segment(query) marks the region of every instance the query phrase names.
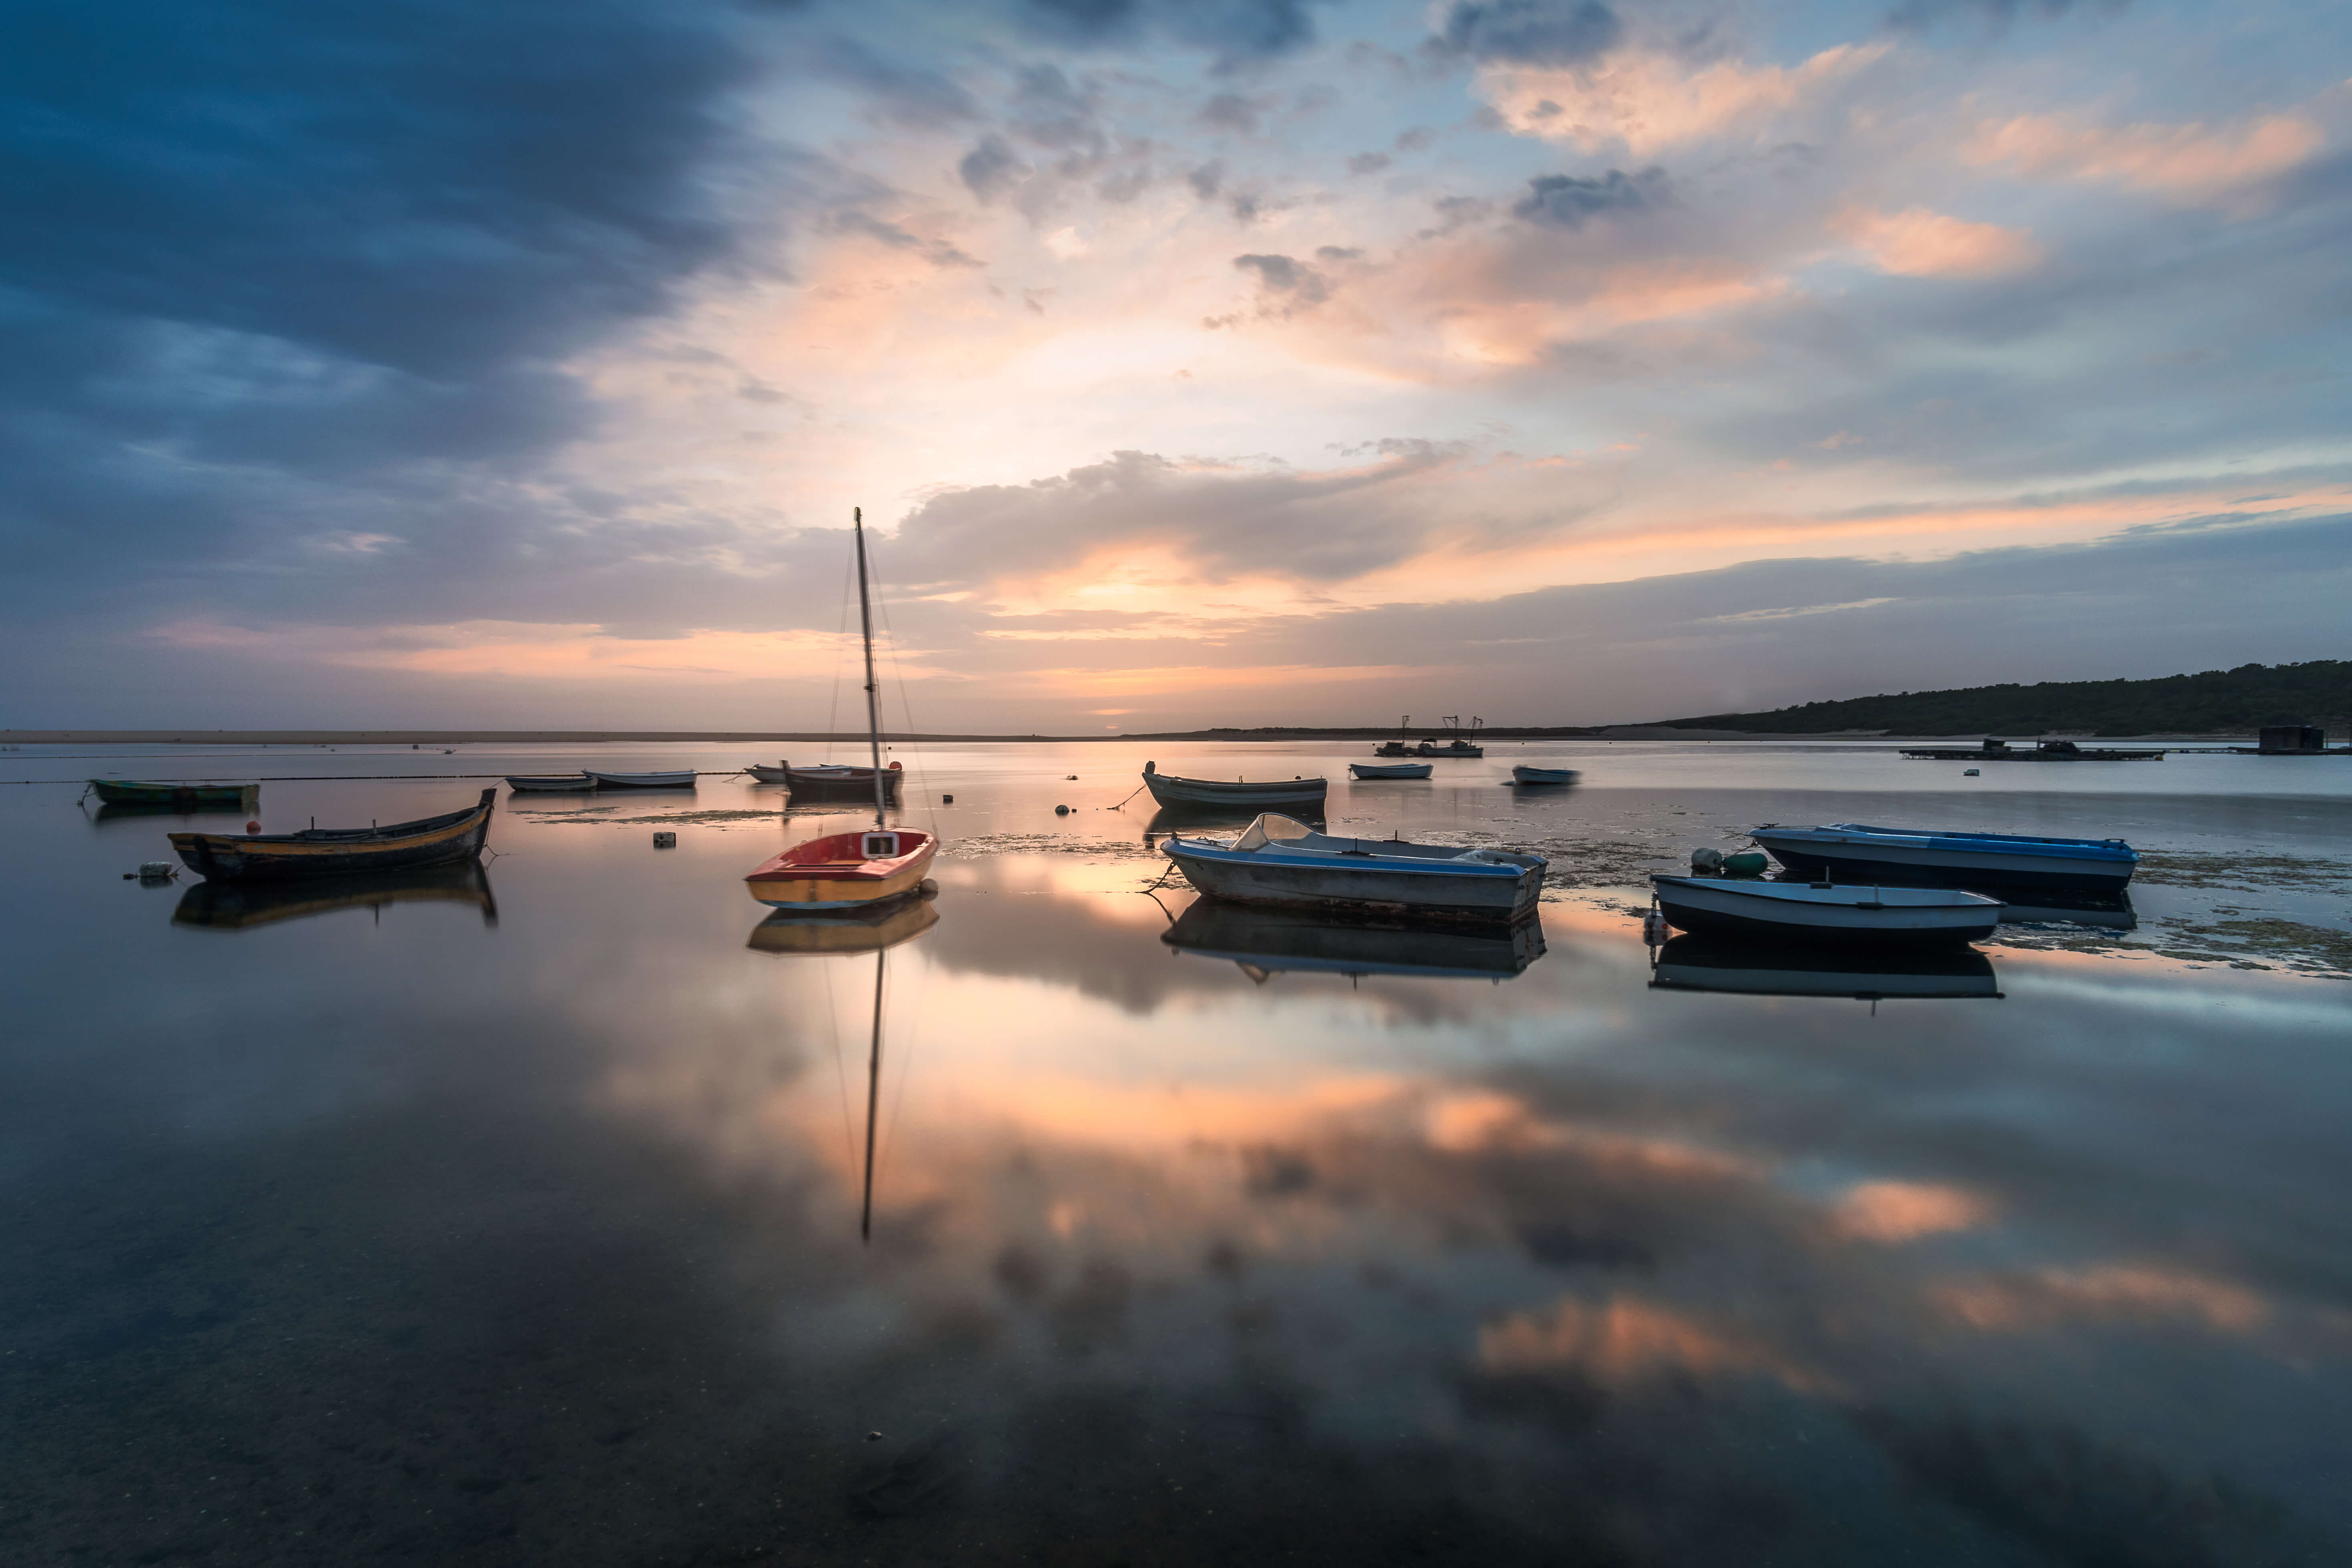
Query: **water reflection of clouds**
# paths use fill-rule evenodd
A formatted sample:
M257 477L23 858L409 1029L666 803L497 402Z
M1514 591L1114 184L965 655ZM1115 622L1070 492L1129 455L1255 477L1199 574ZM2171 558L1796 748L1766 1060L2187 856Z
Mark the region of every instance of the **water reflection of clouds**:
M1989 1486L2045 1510L2060 1461L1985 1479L1977 1406L2014 1426L2165 1468L2211 1462L2210 1437L2176 1417L2177 1385L2231 1379L2245 1353L2344 1376L2343 1288L2295 1258L2295 1236L2328 1226L2324 1200L2257 1201L2281 1124L2231 1126L2230 1066L2200 1016L2218 997L2204 977L2160 968L2088 985L2079 958L2003 957L2014 1001L1990 1033L1969 1007L1650 994L1622 916L1564 910L1549 955L1507 984L1283 976L1270 986L1164 951L1150 900L1098 890L1101 873L987 867L995 892L950 887L938 928L891 953L876 1246L853 1251L857 1162L842 1100L861 1070L871 959L810 960L703 994L729 1027L656 1037L638 1018L608 1037L607 1107L746 1185L789 1192L793 1223L744 1242L843 1259L843 1279L802 1278L785 1316L847 1356L838 1374L950 1353L1010 1409L1108 1382L1184 1402L1275 1369L1312 1431L1368 1452L1432 1440L1536 1475L1592 1447L1687 1470L1686 1442L1742 1447L1788 1399L1837 1419L1820 1463L1864 1470L1892 1460L1932 1493ZM2341 1421L2284 1394L2273 1436L2238 1441L2242 1454L2310 1453ZM2267 1006L2250 1024L2288 1055L2315 1049L2326 1009ZM2344 1155L2297 1143L2299 1181L2341 1177Z

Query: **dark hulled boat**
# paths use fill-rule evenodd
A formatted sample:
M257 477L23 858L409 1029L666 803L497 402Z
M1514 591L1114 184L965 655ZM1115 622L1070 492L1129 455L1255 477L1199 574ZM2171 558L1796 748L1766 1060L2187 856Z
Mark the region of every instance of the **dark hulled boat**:
M746 770L761 782L784 784L796 802L833 801L871 803L876 797L877 769L867 766L825 764L797 768L786 761L774 767L753 763ZM889 806L898 805L904 769L895 762L879 770L883 802Z
M448 864L478 858L487 838L497 791L486 788L475 807L405 823L350 829L311 828L291 834L260 837L175 832L168 837L184 863L199 876L221 882L285 881Z
M257 803L258 785L251 784L193 783L178 781L135 781L113 779L90 779L87 784L103 805L121 806L152 806L187 812L202 807L251 810Z

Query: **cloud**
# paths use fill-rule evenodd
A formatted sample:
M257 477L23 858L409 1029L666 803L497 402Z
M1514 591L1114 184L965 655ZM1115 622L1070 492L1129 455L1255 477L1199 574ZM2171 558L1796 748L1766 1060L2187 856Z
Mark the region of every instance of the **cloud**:
M1481 71L1477 88L1514 133L1577 142L1591 149L1620 145L1636 156L1650 156L1664 149L1717 139L1740 138L1760 142L1804 132L1814 117L1832 113L1840 100L1891 53L1890 45L1836 45L1792 67L1748 66L1731 58L1696 65L1676 55L1649 50L1612 57L1604 67L1547 68L1502 64Z
M1481 63L1506 61L1549 67L1572 66L1597 58L1616 47L1624 36L1624 26L1616 13L1599 0L1456 0L1446 12L1433 41L1447 52Z
M1959 151L1964 162L1979 166L2003 166L2029 178L2104 181L2186 202L2212 202L2245 208L2256 188L2307 161L2325 142L2325 132L2312 119L2276 113L2225 128L2210 128L2200 122L2176 124L2141 122L2117 127L2099 127L2072 114L2052 113L2019 116L1979 125Z
M1416 450L1364 466L1317 473L1175 461L1152 454L1122 451L1106 461L1020 486L983 486L945 492L925 502L904 521L895 552L923 582L971 584L1072 566L1090 576L1104 570L1089 557L1154 553L1189 577L1210 581L1262 574L1312 580L1339 580L1410 554L1436 520L1409 504L1408 495L1449 466L1445 454Z
M1833 1224L1841 1234L1856 1239L1885 1244L1905 1243L1928 1236L1977 1228L1992 1217L1993 1206L1980 1195L1945 1184L1882 1181L1858 1184L1843 1194L1832 1210Z
M1947 17L1965 16L1978 16L1995 27L2004 26L2022 15L2052 20L2070 14L2078 8L2078 0L1907 0L1886 14L1888 26L1903 29L1924 29ZM2124 11L2129 0L2081 0L2080 9L2113 15Z
M1997 277L2022 271L2039 263L2042 253L2029 234L1994 225L1964 220L1918 206L1893 214L1852 207L1832 219L1831 227L1885 271L1903 276L1981 278Z
M992 132L982 138L958 163L958 174L966 187L985 203L1018 184L1030 170L1003 136Z
M1529 181L1531 194L1513 207L1514 215L1531 223L1576 230L1592 217L1615 213L1639 213L1668 200L1670 184L1663 169L1653 167L1631 175L1614 168L1596 179L1557 174L1539 176Z
M36 46L13 47L3 117L14 172L0 216L0 304L15 345L0 381L0 458L13 477L0 515L23 584L47 612L134 574L269 560L282 577L311 533L385 533L451 558L432 520L487 468L520 471L593 427L598 410L563 361L670 308L697 279L767 271L747 243L783 233L781 212L749 220L722 194L758 152L729 109L757 71L721 7L694 2L652 11L611 0L552 8L425 0L396 7L316 6L278 0L226 0L218 6L52 7ZM764 174L779 197L796 193L815 162L771 149Z
M1013 12L1032 36L1060 44L1096 47L1131 47L1149 40L1160 39L1210 51L1221 68L1232 69L1292 54L1313 41L1315 33L1307 0L1013 0Z
M835 34L817 41L810 50L811 62L822 74L856 87L877 104L887 118L902 126L929 129L979 119L980 106L970 90L942 72L909 63L904 57L890 55L856 37Z
M1234 268L1256 274L1262 291L1261 312L1286 315L1310 308L1329 299L1330 280L1323 272L1286 256L1273 254L1245 254L1234 258Z

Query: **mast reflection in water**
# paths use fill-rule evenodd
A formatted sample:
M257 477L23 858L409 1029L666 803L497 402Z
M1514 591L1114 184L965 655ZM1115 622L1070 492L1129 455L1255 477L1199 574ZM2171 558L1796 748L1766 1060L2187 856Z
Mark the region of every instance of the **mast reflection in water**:
M917 897L877 907L863 907L825 914L796 914L782 910L755 926L747 946L760 952L797 956L838 957L872 952L876 958L870 1028L860 1223L861 1240L871 1241L876 1150L883 1041L883 1021L887 950L921 935L938 922L939 915L928 898Z

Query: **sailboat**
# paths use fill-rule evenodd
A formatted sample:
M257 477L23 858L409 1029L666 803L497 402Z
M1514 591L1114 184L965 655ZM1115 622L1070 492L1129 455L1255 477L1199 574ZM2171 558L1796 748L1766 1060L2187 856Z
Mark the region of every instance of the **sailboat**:
M853 519L871 752L875 825L869 829L827 836L795 846L761 864L744 879L751 897L762 904L787 910L838 910L881 903L918 893L938 847L935 836L913 829L892 829L887 823L889 770L883 767L877 684L875 670L867 560L860 509L854 509Z

